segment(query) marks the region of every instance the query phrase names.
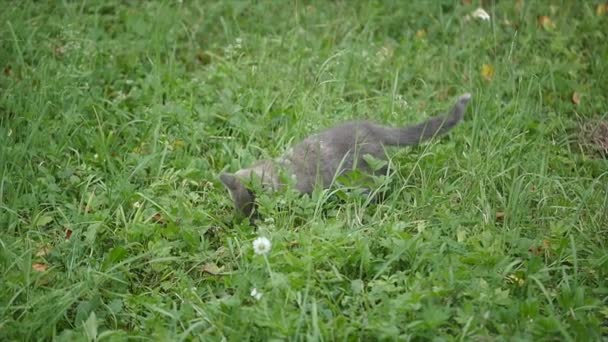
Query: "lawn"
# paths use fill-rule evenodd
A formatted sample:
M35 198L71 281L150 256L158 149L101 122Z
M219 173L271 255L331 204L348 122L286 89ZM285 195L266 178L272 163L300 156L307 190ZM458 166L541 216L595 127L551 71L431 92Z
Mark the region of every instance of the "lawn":
M592 136L595 127L608 117L608 6L601 1L376 1L31 1L4 2L0 20L0 340L167 340L386 340L483 341L506 340L590 341L608 339L608 159ZM372 202L362 193L338 186L303 197L290 190L260 194L258 201L263 218L254 226L235 215L231 200L218 178L220 171L234 172L260 158L274 158L311 133L350 119L367 119L396 126L412 124L446 110L461 93L473 93L464 121L447 136L414 147L391 150L391 173L374 179L380 199ZM252 242L261 236L273 243L267 255L256 255ZM489 13L490 21L470 16L480 5Z

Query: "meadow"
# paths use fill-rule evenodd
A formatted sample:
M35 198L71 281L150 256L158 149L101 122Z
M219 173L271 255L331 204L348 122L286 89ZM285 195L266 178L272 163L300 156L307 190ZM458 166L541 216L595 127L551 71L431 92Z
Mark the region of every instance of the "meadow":
M453 1L117 1L23 1L4 1L0 20L0 340L114 341L133 340L180 341L302 340L509 341L606 341L608 334L608 161L596 129L608 118L608 5L601 1ZM396 126L415 123L445 110L465 91L474 95L463 122L447 136L414 147L391 150L391 173L373 179L382 200L374 201L344 184L303 197L292 191L261 194L257 201L264 216L254 227L236 215L228 194L217 177L221 171L233 172L260 158L274 158L308 134L350 119L367 119ZM252 242L262 236L272 243L267 254L256 254ZM490 16L488 21L470 15L481 5Z

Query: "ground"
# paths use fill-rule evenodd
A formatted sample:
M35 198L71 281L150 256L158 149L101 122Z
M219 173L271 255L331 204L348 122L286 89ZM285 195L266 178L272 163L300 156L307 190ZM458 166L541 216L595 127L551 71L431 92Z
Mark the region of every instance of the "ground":
M265 340L284 339L307 340L600 340L608 337L608 160L580 138L592 123L608 117L608 17L602 1L256 1L147 2L99 1L13 2L0 13L0 251L0 340L9 340ZM301 197L291 191L261 195L258 201L263 218L256 228L235 216L229 196L217 177L220 172L237 170L259 158L278 156L305 135L348 119L361 118L393 125L409 125L445 110L464 91L474 94L464 121L446 137L415 147L391 151L391 173L375 179L382 200L370 202L364 194L338 187ZM489 21L470 15L480 6L490 15Z

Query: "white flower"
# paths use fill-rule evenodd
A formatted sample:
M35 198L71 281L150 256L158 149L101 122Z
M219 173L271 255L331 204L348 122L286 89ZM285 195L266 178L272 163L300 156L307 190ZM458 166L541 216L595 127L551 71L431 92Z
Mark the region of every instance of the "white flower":
M271 243L269 239L265 237L257 237L253 242L253 248L255 253L260 255L264 255L269 253L271 249Z
M482 19L480 20L489 21L490 19L490 15L481 7L477 9L471 14L473 18Z
M255 299L259 301L262 298L263 294L263 293L259 291L255 288L253 288L250 293L251 296Z

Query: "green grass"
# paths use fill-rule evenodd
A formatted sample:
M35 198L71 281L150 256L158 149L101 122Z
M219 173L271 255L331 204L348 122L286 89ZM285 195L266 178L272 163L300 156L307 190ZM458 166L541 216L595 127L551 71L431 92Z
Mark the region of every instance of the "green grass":
M513 1L485 2L493 21L463 20L476 6L462 6L459 1L274 1L128 2L107 0L62 2L13 1L0 12L0 282L0 340L283 340L605 340L608 335L608 161L588 150L579 138L578 127L587 120L608 116L608 16L596 16L597 1L525 1L519 10ZM455 97L468 90L474 97L463 123L447 137L417 147L392 151L394 173L378 181L387 198L373 205L357 194L334 189L301 198L290 192L261 196L259 205L268 219L256 229L235 218L229 196L216 177L221 170L233 171L261 157L277 157L294 142L319 129L356 117L398 125L412 124L449 107ZM261 234L274 243L267 257L253 254L252 241ZM545 30L536 23L538 15L549 15L556 28ZM493 79L487 81L480 72L484 63L494 67ZM249 294L254 287L264 294L258 302ZM573 91L582 95L578 106L570 101Z

